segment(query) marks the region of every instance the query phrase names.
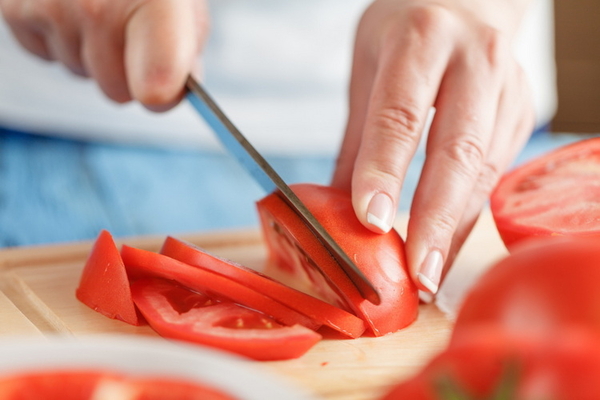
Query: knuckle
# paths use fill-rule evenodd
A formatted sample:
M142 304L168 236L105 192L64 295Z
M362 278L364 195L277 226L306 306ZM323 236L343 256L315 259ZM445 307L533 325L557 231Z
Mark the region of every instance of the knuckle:
M96 24L101 22L105 20L105 16L108 0L77 0L78 6L80 13L81 18L88 24Z
M441 236L452 237L458 225L459 221L459 217L458 213L454 213L448 209L444 209L439 212L435 214L430 217L429 226L430 232L435 232L436 236Z
M421 119L417 107L405 104L400 106L393 105L389 105L382 108L377 112L374 118L374 124L384 135L388 135L393 140L408 140L412 142L418 140L420 133Z
M492 27L486 26L481 29L479 37L481 46L483 51L480 52L481 55L488 68L493 71L501 69L507 59L508 49L507 43L503 34L494 28Z
M479 136L475 135L469 135L469 136L457 139L451 142L445 149L447 155L451 162L468 175L480 170L480 166L483 162L485 155L483 143Z
M401 176L399 167L393 163L387 163L377 162L369 169L370 173L368 177L369 181L385 182L384 186L389 187L400 187L401 183L400 175Z
M501 170L495 164L489 163L484 163L479 173L475 187L475 191L480 194L484 197L488 197L489 195L495 187L500 178L501 174Z
M409 21L411 21L413 27L424 34L428 34L432 32L442 32L453 23L454 18L451 12L444 6L440 4L430 3L428 4L420 4L411 6L408 10L407 15Z

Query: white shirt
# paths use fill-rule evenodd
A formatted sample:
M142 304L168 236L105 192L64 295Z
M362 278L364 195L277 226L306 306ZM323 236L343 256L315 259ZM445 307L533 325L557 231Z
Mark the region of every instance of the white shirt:
M306 0L295 2L272 0L215 0L210 3L211 17L211 35L203 57L206 86L217 102L257 148L266 153L289 154L334 154L338 149L346 120L347 90L355 28L360 16L371 0ZM94 82L72 75L61 65L41 60L23 50L14 39L4 23L0 21L0 126L36 133L94 140L217 149L219 145L209 130L186 102L167 113L155 114L134 103L119 105L105 98ZM534 93L539 124L547 123L553 116L556 106L553 36L552 0L537 0L527 16L515 52L529 77Z

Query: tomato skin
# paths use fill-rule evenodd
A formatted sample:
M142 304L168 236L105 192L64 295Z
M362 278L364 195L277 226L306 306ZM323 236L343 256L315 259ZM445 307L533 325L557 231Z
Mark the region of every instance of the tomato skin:
M105 399L114 394L115 390L127 395L127 400L235 400L235 398L214 388L198 383L190 382L162 377L139 377L127 376L119 373L99 370L50 370L23 373L0 378L0 400L82 400Z
M282 324L291 326L299 324L315 330L321 327L319 323L291 309L263 294L215 273L186 264L161 254L152 252L123 245L121 252L129 278L133 281L141 278L156 277L175 281L186 287L198 292L217 298L223 298L259 311L269 315Z
M132 284L132 293L136 303L152 328L162 336L197 343L214 347L258 360L280 360L300 357L320 340L321 336L315 332L300 325L284 326L263 314L228 301L213 301L181 311L177 309L177 303L181 301L181 294L174 283L159 279L139 279Z
M132 299L127 275L123 261L111 234L107 230L102 230L96 240L85 264L76 293L78 299L92 309L112 319L117 319L132 325L142 325L144 322L137 312Z
M106 375L96 371L52 371L50 372L40 372L26 373L10 376L0 378L0 399L5 400L26 400L33 399L56 400L77 400L90 399L101 376ZM106 374L107 377L113 374Z
M264 294L299 312L352 338L360 337L366 328L364 322L355 316L337 307L333 306L318 299L284 285L262 274L238 264L210 255L205 251L193 245L171 237L167 237L161 249L161 253L190 265L209 270L227 277Z
M273 193L260 200L257 204L264 236L269 252L271 263L274 267L287 272L291 279L305 279L310 286L329 302L354 313L365 321L377 337L406 327L416 319L418 307L418 292L407 271L403 241L394 229L387 234L375 234L363 226L355 216L350 197L347 192L330 187L311 184L297 184L290 186L295 193L371 282L380 293L381 305L375 305L364 299L327 251L306 227L297 215L278 194ZM323 273L319 272L313 264L317 264Z
M567 325L583 326L600 334L600 292L597 287L600 280L600 247L597 239L589 238L558 237L531 240L514 247L513 252L496 263L476 282L463 301L457 316L451 340L456 341L466 331L477 325L493 323L506 333L529 332L541 336Z
M503 176L491 196L490 207L501 238L509 250L515 244L528 238L557 236L600 237L600 138L596 137L580 141L557 149L517 167Z
M494 326L470 330L468 339L459 345L451 346L434 358L416 375L394 386L381 400L441 400L457 397L443 396L440 387L443 382L449 382L467 396L459 397L473 399L502 398L516 400L547 399L560 400L592 400L600 398L600 385L597 378L600 373L600 343L597 337L588 335L588 331L577 329L563 329L551 337L540 338L535 335L515 335L508 338ZM511 392L503 397L492 397L500 388L507 389Z

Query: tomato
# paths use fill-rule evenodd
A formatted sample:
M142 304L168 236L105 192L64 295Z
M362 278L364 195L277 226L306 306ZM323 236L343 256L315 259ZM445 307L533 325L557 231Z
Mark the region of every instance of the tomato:
M251 269L230 261L216 257L193 245L168 236L161 249L161 253L190 265L206 269L227 277L249 288L256 290L328 327L332 328L353 338L360 337L366 328L364 322L352 314L299 291L291 288Z
M117 319L133 325L140 325L144 322L139 316L136 310L132 299L126 271L120 254L111 235L108 231L102 230L97 238L83 270L75 296L83 303L94 310L110 318Z
M145 277L156 277L175 281L184 286L198 292L204 293L212 297L229 300L269 315L282 324L291 326L299 324L315 330L320 327L320 323L274 300L266 295L228 278L205 269L197 268L161 254L139 249L124 245L121 252L130 279L134 280Z
M203 294L193 292L176 284L160 279L139 279L131 285L135 302L153 329L162 336L206 345L218 348L258 360L278 360L296 358L302 355L322 338L319 334L301 325L283 326L265 314L252 310L229 301L217 299Z
M509 248L515 243L529 237L566 235L573 236L600 236L600 138L591 138L560 148L520 166L505 175L500 181L491 197L491 210L499 232L505 244Z
M558 237L532 240L514 247L513 252L490 268L473 286L463 301L457 316L451 341L459 341L464 332L482 324L494 324L505 333L521 333L526 331L541 336L563 327L572 325L583 326L600 334L600 292L597 287L600 280L600 247L597 239L589 238Z
M394 386L381 400L502 399L520 400L541 399L566 400L592 400L600 398L600 383L597 378L600 373L600 343L597 338L587 336L585 331L577 330L564 330L551 337L541 339L536 336L524 336L508 338L491 326L484 330L471 331L470 340L459 346L451 346L431 360L423 369L414 376Z
M24 373L12 375L0 378L0 399L5 400L114 400L118 399L141 400L235 400L235 398L207 385L162 377L138 377L128 376L114 372L109 372L98 370L50 370Z
M295 184L291 188L333 238L342 248L379 292L382 304L376 305L364 299L344 272L297 215L276 192L260 200L257 204L264 236L269 252L270 264L288 275L290 281L301 280L322 298L334 305L354 313L365 321L375 335L383 335L404 328L416 319L418 304L418 292L407 272L403 241L397 232L393 230L386 234L373 233L362 225L355 215L349 193L334 188L310 184Z

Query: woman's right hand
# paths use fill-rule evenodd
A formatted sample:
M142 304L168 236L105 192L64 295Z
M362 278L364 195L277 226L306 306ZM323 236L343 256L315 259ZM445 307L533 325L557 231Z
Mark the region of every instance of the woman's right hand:
M121 103L135 99L149 108L157 111L169 109L178 103L183 96L185 81L194 68L197 57L203 46L208 30L207 4L202 0L121 0L117 1L99 0L0 0L0 10L17 40L30 52L47 60L59 61L76 74L93 78L108 98Z

